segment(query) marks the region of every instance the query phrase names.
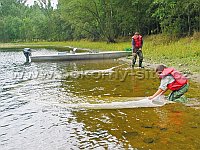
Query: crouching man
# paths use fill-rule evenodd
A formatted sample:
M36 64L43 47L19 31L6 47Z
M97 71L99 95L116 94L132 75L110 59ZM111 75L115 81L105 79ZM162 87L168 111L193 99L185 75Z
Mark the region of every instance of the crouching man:
M161 81L159 88L155 93L155 94L149 97L148 99L151 100L155 98L157 96L164 94L168 89L172 91L173 92L169 95L168 100L177 102L181 102L183 103L187 101L186 97L184 95L188 90L189 86L187 78L182 75L181 73L177 71L173 68L167 68L167 67L163 65L159 65L156 69L156 72L159 77Z

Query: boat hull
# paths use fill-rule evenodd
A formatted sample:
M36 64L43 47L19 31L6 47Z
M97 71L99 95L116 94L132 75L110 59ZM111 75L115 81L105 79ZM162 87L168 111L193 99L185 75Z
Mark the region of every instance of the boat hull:
M32 62L45 61L65 61L82 60L87 60L104 59L114 59L122 57L125 57L131 54L130 52L122 51L113 51L115 52L111 51L113 52L106 52L90 53L82 53L70 54L70 53L58 55L51 55L35 56L31 56L31 60Z

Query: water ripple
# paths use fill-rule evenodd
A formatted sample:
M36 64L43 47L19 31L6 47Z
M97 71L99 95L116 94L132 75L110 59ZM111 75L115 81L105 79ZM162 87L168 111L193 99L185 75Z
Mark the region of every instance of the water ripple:
M50 150L61 149L84 149L97 148L101 149L108 148L110 149L115 148L122 148L116 137L111 135L108 131L104 130L94 131L90 131L81 120L79 122L80 117L76 114L74 109L62 107L64 103L71 104L83 103L91 100L86 96L81 96L81 92L85 91L85 89L76 92L76 86L80 84L72 78L67 78L66 74L75 71L89 70L90 73L103 72L112 72L113 63L108 65L103 61L100 63L94 63L90 66L90 62L81 63L69 62L47 62L24 64L25 59L21 50L14 50L10 51L4 50L0 51L0 117L0 149L9 150L13 149L16 150L26 149L33 150L37 149L39 150L46 149ZM43 54L51 54L57 52L42 49L35 52L36 55ZM100 119L101 121L108 124L110 117L106 116ZM99 68L99 72L97 69L97 64ZM98 88L94 90L102 90Z

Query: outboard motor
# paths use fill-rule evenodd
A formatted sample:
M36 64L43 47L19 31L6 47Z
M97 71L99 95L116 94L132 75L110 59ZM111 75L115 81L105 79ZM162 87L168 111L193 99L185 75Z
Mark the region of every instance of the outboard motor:
M73 48L73 51L76 52L77 48Z
M29 48L25 48L24 47L23 52L26 58L26 62L29 62L29 58L31 55L31 49Z
M78 48L72 48L74 49L70 52L73 54L75 54L77 49Z

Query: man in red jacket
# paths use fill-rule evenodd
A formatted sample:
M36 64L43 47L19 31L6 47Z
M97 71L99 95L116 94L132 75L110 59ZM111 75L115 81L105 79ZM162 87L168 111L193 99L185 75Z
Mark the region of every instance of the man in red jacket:
M167 68L167 67L163 65L159 65L156 69L156 72L161 80L161 82L159 88L156 93L152 96L151 95L148 99L152 100L153 99L158 96L163 94L169 89L173 92L170 94L168 99L171 101L180 102L186 102L186 98L182 95L188 91L189 86L187 78L182 75L181 74L181 73L177 71L173 68Z
M133 58L132 63L132 67L134 67L136 62L137 56L138 54L139 58L139 67L141 68L145 68L142 66L143 58L142 48L143 44L143 39L141 35L137 32L135 32L134 36L132 38L132 52Z

